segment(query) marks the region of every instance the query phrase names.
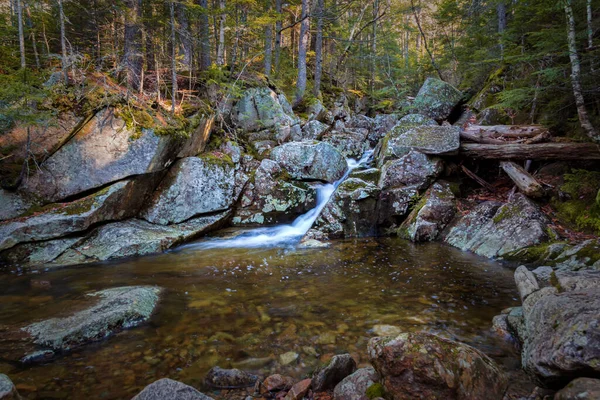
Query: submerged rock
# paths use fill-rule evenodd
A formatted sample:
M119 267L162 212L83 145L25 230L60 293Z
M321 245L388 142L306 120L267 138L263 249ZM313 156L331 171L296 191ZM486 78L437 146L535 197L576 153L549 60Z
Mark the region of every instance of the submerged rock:
M211 387L221 389L244 388L254 386L259 377L237 369L223 369L219 367L213 367L207 374L205 378L205 383Z
M4 375L5 374L0 374L0 400L20 400L21 398L19 395L15 386L8 376Z
M600 399L600 379L584 378L577 378L568 384L567 386L556 393L554 400L589 400Z
M353 373L342 380L339 384L335 386L333 398L336 400L368 400L369 398L366 393L368 388L379 380L379 376L373 367L365 367L357 370Z
M492 201L485 202L476 207L471 213L463 217L451 228L446 236L445 241L450 244L463 250L467 250L486 257L500 257L524 248L538 244L548 240L551 234L548 218L542 213L538 206L522 194L517 193L509 203L504 204Z
M213 400L212 398L200 392L192 387L177 381L166 378L163 378L152 383L144 388L139 394L132 398L132 400L201 400Z
M155 192L147 207L141 212L141 216L149 222L164 225L181 222L198 215L227 210L234 202L234 188L235 184L234 165L230 158L224 154L207 153L197 157L190 157L179 160L169 171Z
M463 94L451 85L438 79L432 78L428 78L419 91L413 103L413 107L420 113L439 121L443 120L448 118L454 109L461 101Z
M292 142L277 147L272 150L269 158L277 162L290 174L293 179L302 180L315 180L329 182L334 182L341 178L346 170L347 164L341 153L328 143Z
M312 386L314 392L320 392L332 389L340 382L349 375L356 371L356 363L350 354L335 355L330 361L327 366L318 371L313 375Z
M396 400L421 398L425 399L458 399L462 400L501 399L507 386L507 380L497 365L483 353L469 346L423 332L417 333L405 333L395 337L376 337L369 340L368 351L370 361L380 375L386 393L392 399Z
M93 307L79 311L68 317L60 318L54 318L29 325L22 329L30 335L34 343L42 347L58 351L71 350L89 342L101 340L123 329L134 327L148 320L153 312L162 289L148 286L128 286L108 289L88 294L88 296L99 298L97 302Z

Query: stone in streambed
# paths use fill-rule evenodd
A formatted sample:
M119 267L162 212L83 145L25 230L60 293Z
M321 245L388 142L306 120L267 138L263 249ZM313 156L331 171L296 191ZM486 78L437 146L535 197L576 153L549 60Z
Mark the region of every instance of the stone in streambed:
M291 352L287 352L280 355L280 363L283 365L287 365L292 363L297 360L299 356L297 352L289 351Z
M379 380L379 376L373 367L365 367L357 370L353 373L342 380L339 384L335 386L334 393L334 400L368 400L367 391L368 388Z
M279 374L275 374L269 376L257 385L257 390L256 391L263 395L273 392L277 392L290 389L294 383L294 379L288 376L284 376Z
M80 346L88 342L100 340L109 336L121 330L136 326L148 320L153 312L162 289L148 286L132 286L107 289L87 295L99 299L95 305L65 318L53 318L26 326L23 330L29 334L35 344L58 351L69 350Z
M330 361L327 366L318 371L313 375L312 386L314 392L320 392L332 389L346 377L356 371L356 363L350 354L335 355Z
M252 387L258 379L257 376L238 369L223 369L219 367L213 367L207 374L205 378L205 383L209 386L219 389L226 389Z
M519 266L515 272L514 276L517 287L522 302L532 293L540 289L539 285L535 277L535 275L524 266Z
M293 385L286 395L284 400L302 400L308 392L312 383L311 379L305 379Z
M170 379L164 378L147 385L139 394L132 398L132 400L213 400L212 398L200 392L192 387Z
M0 400L20 400L21 398L19 395L15 386L8 376L4 375L5 374L0 374Z

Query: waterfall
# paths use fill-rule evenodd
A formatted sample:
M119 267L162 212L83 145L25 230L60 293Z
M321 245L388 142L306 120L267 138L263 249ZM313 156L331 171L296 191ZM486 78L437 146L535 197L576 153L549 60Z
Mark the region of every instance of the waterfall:
M299 216L290 224L281 225L257 228L244 233L234 238L228 239L211 239L185 246L201 249L222 248L245 248L270 247L294 244L298 243L315 222L339 185L344 181L353 170L368 163L373 153L373 150L367 150L360 160L347 159L347 168L343 177L332 184L323 184L317 187L317 203L315 207L304 214Z

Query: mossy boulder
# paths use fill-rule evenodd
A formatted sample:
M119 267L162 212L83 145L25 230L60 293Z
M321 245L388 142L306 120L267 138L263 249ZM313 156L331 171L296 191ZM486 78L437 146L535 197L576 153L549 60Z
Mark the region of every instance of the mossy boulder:
M428 78L423 85L416 96L412 106L417 112L439 121L447 119L455 108L461 101L463 97L463 93L451 85L438 79L432 78Z
M397 400L410 400L418 398L429 399L456 399L463 400L502 399L507 386L507 379L498 365L483 353L473 347L424 332L404 333L394 337L377 337L370 340L368 346L369 360L381 377L381 382L385 388L386 398Z
M392 142L413 128L421 126L438 126L437 122L432 119L421 114L409 114L402 118L394 125L388 129L382 139L378 143L375 152L377 160L377 165L380 167L388 161L393 159L397 159L399 157L393 151L393 147L390 147L390 142Z
M463 250L467 250L486 257L501 257L521 249L539 244L550 240L553 232L549 226L550 221L535 203L522 194L516 194L510 202L504 204L492 201L482 203L454 224L446 235L445 241L450 244Z
M293 179L302 180L332 182L336 181L343 176L347 168L347 162L341 153L334 147L328 143L320 142L293 142L284 144L273 149L270 154L269 158L275 161L290 174Z
M343 156L347 158L360 159L365 152L369 149L369 143L366 139L368 132L366 129L359 128L354 130L345 129L341 132L333 131L322 137L323 142L329 143L340 152Z
M381 176L378 183L379 187L383 189L415 185L422 189L426 188L443 172L444 166L443 161L437 157L428 156L417 151L410 151L409 153L395 160L390 160L384 164L381 170Z
M376 386L382 387L376 383L379 379L379 376L373 367L365 367L357 370L343 379L340 383L335 386L334 392L333 396L334 400L365 400L372 399L376 397L383 397L383 389L375 397L369 396L370 392L375 392Z
M140 214L143 218L152 223L167 225L173 223L179 223L198 215L222 211L231 207L234 202L234 164L229 156L222 153L204 153L198 157L190 157L182 159L176 162L159 185L148 204Z
M405 130L396 126L390 133L389 139L385 143L381 153L387 158L398 158L408 153L412 150L420 152L424 154L435 155L443 154L447 155L457 153L460 143L460 128L452 126L420 126Z

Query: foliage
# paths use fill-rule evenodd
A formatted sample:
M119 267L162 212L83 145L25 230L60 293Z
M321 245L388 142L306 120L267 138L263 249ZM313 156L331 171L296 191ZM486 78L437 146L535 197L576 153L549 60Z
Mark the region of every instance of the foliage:
M580 229L592 232L596 234L600 234L600 202L597 200L600 192L600 172L596 171L580 170L575 170L571 173L564 176L565 182L560 189L569 196L570 200L562 201L554 200L554 204L562 218L573 224Z

